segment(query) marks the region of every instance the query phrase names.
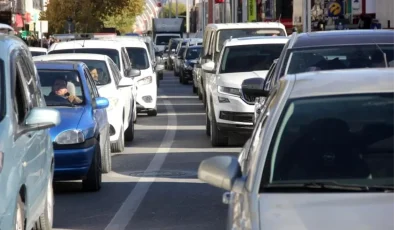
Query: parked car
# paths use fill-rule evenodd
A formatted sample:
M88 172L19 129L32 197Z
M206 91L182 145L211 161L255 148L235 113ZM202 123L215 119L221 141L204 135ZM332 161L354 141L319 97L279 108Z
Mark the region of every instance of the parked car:
M197 45L195 46L188 46L185 51L183 56L177 58L181 61L180 68L180 73L179 82L183 84L187 84L190 80L193 80L193 69L199 58L202 49L202 45L198 46ZM195 92L194 87L194 83L193 86L193 92Z
M32 229L43 230L52 229L54 200L52 184L52 180L54 173L54 155L52 142L48 129L60 124L60 115L57 110L46 107L44 99L40 89L40 82L28 47L21 39L13 35L0 35L0 82L0 211L0 229Z
M393 201L394 197L393 172L394 153L393 148L394 122L394 93L392 69L369 69L340 70L292 74L282 77L278 83L275 96L265 108L256 126L246 149L239 158L228 156L217 156L203 161L198 168L198 177L203 181L228 191L223 196L223 202L229 205L227 229L284 229L290 226L295 229L313 228L326 230L331 229L394 229L393 215L394 217ZM261 85L249 85L250 90L261 89Z
M89 72L87 65L82 62L60 61L50 61L44 62L36 61L36 65L46 103L46 105L59 111L62 119L60 125L50 129L50 131L55 153L55 169L54 180L82 180L83 189L89 191L97 191L101 189L102 175L102 168L111 163L110 148L110 126L108 122L106 109L109 105L109 101L105 98L101 97Z
M34 57L34 61L77 61L84 62L88 67L98 90L100 96L107 98L109 101L109 107L106 109L110 126L110 134L111 148L112 152L123 152L125 145L125 141L133 141L134 137L134 123L128 121L136 121L133 106L136 104L131 91L133 86L133 80L130 78L122 76L116 64L107 55L93 54L83 54L77 53L75 54L52 54L44 56ZM109 163L107 167L103 167L103 172L107 173L111 170L111 166ZM94 80L96 76L98 80ZM129 114L129 116L125 116L125 114Z
M35 57L33 56L47 55L47 50L46 48L38 47L29 47L29 49L31 53L32 56Z

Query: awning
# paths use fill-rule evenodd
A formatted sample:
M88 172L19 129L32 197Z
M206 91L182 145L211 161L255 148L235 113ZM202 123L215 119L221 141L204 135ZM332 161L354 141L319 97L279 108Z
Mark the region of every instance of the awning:
M16 14L15 17L15 27L20 28L22 28L24 25L22 15L18 14Z

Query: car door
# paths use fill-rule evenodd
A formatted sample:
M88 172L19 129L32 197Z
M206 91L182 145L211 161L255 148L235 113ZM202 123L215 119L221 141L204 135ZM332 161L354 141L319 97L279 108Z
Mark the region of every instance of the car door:
M46 159L46 148L42 147L45 140L44 135L46 134L45 130L24 132L24 123L28 114L34 107L38 107L40 102L36 89L37 88L35 79L29 69L32 68L28 66L24 60L29 58L23 50L15 50L11 55L11 68L13 79L15 79L12 86L13 90L14 122L16 128L13 135L14 137L13 148L16 159L20 159L20 163L22 164L22 177L27 188L26 198L28 207L31 215L35 216L39 215L39 208L46 193L47 186L43 183L48 179L42 175L49 169L45 167Z
M99 132L101 137L105 137L107 134L109 126L107 114L106 109L93 109L93 115L96 122L97 128ZM90 74L90 71L86 68L83 69L86 80L89 93L92 103L93 105L96 98L100 97L96 86ZM106 142L102 141L101 141L100 146L101 150L105 148L104 143ZM105 140L106 139L102 139L100 140Z

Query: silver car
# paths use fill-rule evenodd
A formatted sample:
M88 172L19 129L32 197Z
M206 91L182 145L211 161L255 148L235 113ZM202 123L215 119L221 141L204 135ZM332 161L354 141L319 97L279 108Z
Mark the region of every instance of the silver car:
M24 42L16 36L0 35L0 82L0 229L4 230L19 229L31 229L35 226L39 230L52 229L54 200L53 195L52 181L54 170L54 153L51 139L48 129L60 123L60 116L58 111L46 107L44 99L40 89L40 84L30 51Z
M198 171L198 178L212 185L230 191L223 196L224 203L229 204L228 222L227 229L317 229L321 230L342 229L393 229L394 171L393 166L394 158L393 143L394 125L394 91L393 68L375 69L362 69L312 72L286 76L281 79L271 93L268 104L260 116L250 139L238 159L230 156L218 156L202 161Z

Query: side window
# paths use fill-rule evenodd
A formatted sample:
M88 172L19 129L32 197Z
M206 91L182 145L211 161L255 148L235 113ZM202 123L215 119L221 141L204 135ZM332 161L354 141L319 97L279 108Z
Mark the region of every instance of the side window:
M92 100L96 98L95 92L94 90L95 86L94 83L92 84L91 76L89 72L85 69L84 68L84 73L86 77L87 84L89 91L90 98L92 99Z
M118 86L121 79L121 76L119 74L119 70L116 65L112 62L110 61L109 63L111 71L113 75L116 87L117 86Z
M16 120L18 124L22 124L25 119L27 114L29 110L28 90L25 81L20 64L21 61L18 54L14 53L13 55L12 53L13 58L11 58L11 65L12 75L15 80L12 85L13 91L12 89L13 95L13 106L16 118Z
M269 90L270 90L271 83L274 76L275 68L276 70L277 63L274 62L271 66L266 76L266 79L264 83L264 89L268 91Z
M41 91L40 87L38 87L39 83L38 80L38 76L36 76L35 67L33 63L29 58L27 54L23 55L21 55L21 64L24 77L26 81L29 92L30 99L33 107L38 107L41 103L40 101L41 97Z
M125 69L131 68L132 64L129 57L127 52L123 46L122 51L122 53L123 59L125 63Z

